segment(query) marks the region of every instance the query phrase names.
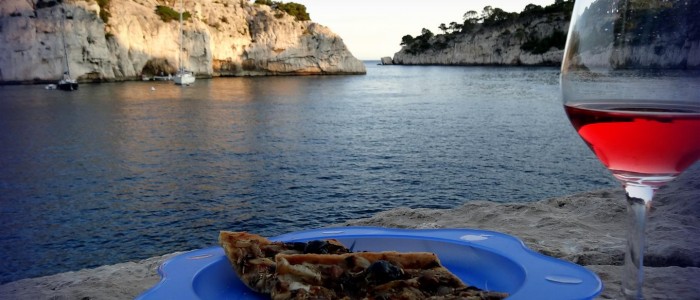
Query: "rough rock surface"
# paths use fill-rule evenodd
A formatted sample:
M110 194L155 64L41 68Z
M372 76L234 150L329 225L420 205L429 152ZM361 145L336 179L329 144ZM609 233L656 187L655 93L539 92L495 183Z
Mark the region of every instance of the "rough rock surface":
M57 80L64 71L63 34L71 74L82 81L95 80L119 80L136 79L143 75L158 75L176 70L178 62L179 24L177 20L165 22L155 13L156 5L165 5L179 11L178 0L110 0L108 6L102 8L93 0L64 0L62 5L58 0L2 0L0 4L0 83ZM308 21L296 21L293 17L264 5L254 5L244 0L185 0L183 9L192 14L192 18L184 23L183 66L193 71L199 76L244 76L298 74L366 74L364 64L352 56L340 37L324 26ZM110 16L106 24L100 16L100 12L108 12Z
M179 252L134 262L129 262L70 272L37 278L20 280L2 285L0 285L0 299L15 300L28 299L37 300L41 299L64 300L83 299L100 300L109 300L132 299L159 282L160 278L157 272L160 265L166 260L180 253Z
M364 225L406 228L466 227L500 231L514 235L522 239L528 247L545 254L569 260L585 266L599 275L606 287L598 299L619 299L620 279L624 239L623 221L625 217L623 193L616 189L611 189L584 193L526 204L502 204L490 202L469 202L458 208L447 210L402 208L380 213L370 218L346 222L346 226ZM697 241L700 233L700 164L658 193L648 226L648 242L645 291L647 299L700 299L700 286L695 279L700 278L700 245ZM0 299L123 299L135 297L158 282L157 266L175 253L136 262L130 262L18 281L0 285Z
M430 49L425 52L414 54L409 53L408 48L404 47L393 56L393 63L408 65L422 65L426 64L441 65L560 65L563 55L563 49L552 48L541 54L535 54L520 48L529 39L543 39L551 36L556 32L567 33L569 24L563 15L555 17L540 17L527 22L515 23L507 26L485 27L478 29L475 33L461 34L451 41L447 41L447 46L441 50ZM432 43L441 42L437 36L433 38Z
M470 202L451 210L401 208L380 213L371 218L347 222L348 226L376 226L406 228L426 228L465 227L499 231L517 236L530 248L544 254L568 260L585 266L597 273L604 282L605 289L600 299L618 299L624 254L626 210L625 197L621 189L612 189L591 192L523 204L505 204L490 202ZM647 226L647 247L645 255L645 292L648 299L700 299L700 287L696 280L700 274L700 175L700 164L696 166L657 193Z

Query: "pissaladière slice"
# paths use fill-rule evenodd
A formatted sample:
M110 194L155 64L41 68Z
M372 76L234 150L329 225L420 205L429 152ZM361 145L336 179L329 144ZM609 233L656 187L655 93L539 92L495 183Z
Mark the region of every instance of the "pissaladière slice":
M448 270L442 266L437 256L433 253L421 252L402 253L398 252L360 252L338 255L322 255L306 254L300 255L280 254L276 255L276 266L277 282L271 292L272 300L293 299L398 299L406 300L421 299L502 299L508 296L504 293L482 291L477 288L468 286Z
M257 292L269 294L276 282L275 273L276 267L275 256L278 254L302 254L306 253L325 254L342 254L351 252L346 247L336 240L319 240L307 242L273 242L262 236L245 232L241 232L221 231L219 235L219 241L224 250L227 257L233 268L243 283L253 290Z

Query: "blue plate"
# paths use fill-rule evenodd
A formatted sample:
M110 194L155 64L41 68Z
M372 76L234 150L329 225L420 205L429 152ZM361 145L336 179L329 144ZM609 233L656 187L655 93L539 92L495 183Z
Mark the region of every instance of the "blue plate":
M270 238L276 241L304 241L335 238L354 251L423 251L436 253L443 265L467 283L483 289L510 293L509 299L592 299L602 291L602 282L594 273L576 264L542 255L529 249L517 238L498 232L468 229L392 229L372 227L339 227L296 232ZM269 299L248 289L238 278L227 260L222 247L214 247L185 253L172 258L163 263L158 271L162 278L160 282L137 298L141 300L170 299Z

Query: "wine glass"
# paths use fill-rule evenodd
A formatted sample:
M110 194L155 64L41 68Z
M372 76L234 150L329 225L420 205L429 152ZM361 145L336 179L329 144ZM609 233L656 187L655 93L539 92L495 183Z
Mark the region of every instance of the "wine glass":
M561 88L565 111L576 131L600 160L622 184L626 192L628 217L628 228L624 270L622 276L622 293L626 299L643 299L643 262L645 239L645 224L655 191L676 177L700 158L700 0L576 0L574 7L561 70Z

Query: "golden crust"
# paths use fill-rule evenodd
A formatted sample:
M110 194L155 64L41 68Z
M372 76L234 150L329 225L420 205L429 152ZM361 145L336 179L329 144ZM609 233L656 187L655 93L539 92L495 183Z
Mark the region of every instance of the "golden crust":
M219 241L223 248L230 263L243 283L256 292L271 294L273 300L294 299L401 299L407 300L418 299L446 300L451 299L504 299L508 294L483 291L467 285L443 266L435 254L427 252L365 252L351 253L339 242L335 240L295 243L273 242L261 236L245 232L222 231L219 235Z
M274 274L275 270L274 255L267 258L262 249L271 244L269 240L261 236L244 232L237 232L221 231L219 237L219 241L224 250L228 260L243 283L254 291L262 293L270 293L275 282Z
M243 283L254 291L262 293L270 293L276 281L275 269L276 270L275 256L279 254L320 253L346 253L350 251L337 240L316 241L312 241L305 243L295 243L273 242L262 236L245 232L241 232L221 231L219 235L219 242L223 248L228 259L233 268Z

